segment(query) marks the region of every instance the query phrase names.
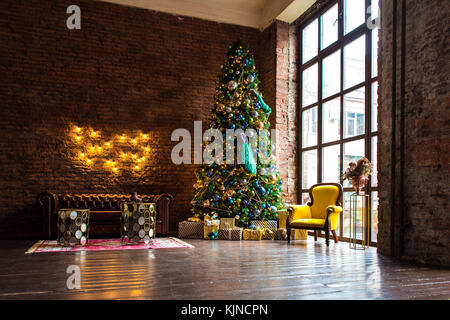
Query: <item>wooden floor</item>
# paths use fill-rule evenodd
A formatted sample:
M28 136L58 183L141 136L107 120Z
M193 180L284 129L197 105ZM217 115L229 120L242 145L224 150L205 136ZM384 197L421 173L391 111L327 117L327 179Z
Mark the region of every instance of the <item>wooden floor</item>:
M322 238L315 242L311 237L306 241L297 241L289 245L282 241L224 241L186 240L196 248L123 251L23 254L34 242L0 241L0 299L244 299L450 299L450 270L419 266L396 262L386 257L378 255L375 248L364 251L350 250L347 243L331 243L328 249ZM70 265L78 265L81 270L81 289L67 290L66 283L68 275L65 269Z

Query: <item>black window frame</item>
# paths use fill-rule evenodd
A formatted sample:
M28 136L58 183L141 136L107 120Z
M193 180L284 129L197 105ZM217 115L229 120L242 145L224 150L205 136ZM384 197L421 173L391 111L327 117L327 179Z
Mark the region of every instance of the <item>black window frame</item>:
M298 200L303 202L303 196L308 190L303 187L303 153L308 151L317 150L317 183L329 181L322 181L323 164L322 155L324 147L340 145L340 175L344 169L343 165L344 153L344 143L364 139L365 149L365 157L372 162L372 137L378 137L378 128L372 132L372 84L378 82L379 69L376 76L372 78L372 34L373 30L366 25L371 15L365 11L365 19L363 24L344 35L344 0L331 1L298 25L297 30L299 51L298 58L298 104L297 111L299 115L298 146L300 151L298 159L299 165L297 172L298 184ZM344 90L344 47L365 34L365 77L364 81ZM364 87L365 107L364 134L356 135L345 139L344 126L344 96L348 93ZM340 79L341 85L338 93L322 98L322 80L323 76L322 69L323 60L340 49ZM340 139L322 143L323 132L322 128L323 114L323 104L340 97ZM338 7L338 37L336 41L321 50L321 24L320 17L337 3ZM318 95L316 103L302 106L303 91L303 71L317 63L318 69ZM316 19L318 19L318 44L317 55L304 63L302 54L303 40L303 29ZM303 135L303 112L315 107L318 111L317 118L317 144L313 146L302 147ZM369 203L372 204L372 193L379 191L378 184L373 187L371 177L365 189L370 198ZM351 239L343 235L344 215L341 213L339 227L339 239L343 241L350 241ZM372 240L372 207L369 213L369 237L371 246L376 246L377 242ZM365 8L371 7L372 0L365 0ZM344 187L344 193L354 191L352 187ZM343 185L342 175L339 182ZM376 22L373 18L372 23ZM376 142L379 143L379 137Z

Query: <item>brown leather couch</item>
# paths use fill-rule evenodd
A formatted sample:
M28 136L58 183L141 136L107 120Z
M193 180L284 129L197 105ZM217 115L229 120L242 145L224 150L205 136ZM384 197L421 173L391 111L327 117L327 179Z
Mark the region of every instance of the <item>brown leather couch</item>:
M156 204L156 236L169 234L169 209L173 199L172 195L168 194L149 195L138 195L134 193L130 195L118 194L56 194L49 192L43 192L38 195L37 201L42 206L43 228L43 237L46 239L56 239L57 215L58 210L65 208L90 209L89 236L94 238L115 237L120 237L120 203L129 201L150 202Z

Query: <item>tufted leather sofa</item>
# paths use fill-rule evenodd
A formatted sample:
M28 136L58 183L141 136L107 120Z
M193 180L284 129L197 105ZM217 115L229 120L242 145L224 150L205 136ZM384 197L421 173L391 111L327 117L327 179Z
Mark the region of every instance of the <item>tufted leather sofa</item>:
M43 192L38 195L37 200L42 209L43 223L43 237L46 239L56 239L57 213L59 209L69 208L84 209L90 209L90 224L89 237L119 237L120 233L120 203L129 201L148 202L156 203L156 235L166 235L169 231L169 210L170 206L173 201L173 197L169 194L147 195L138 195L134 192L132 195L116 194L56 194L49 192Z

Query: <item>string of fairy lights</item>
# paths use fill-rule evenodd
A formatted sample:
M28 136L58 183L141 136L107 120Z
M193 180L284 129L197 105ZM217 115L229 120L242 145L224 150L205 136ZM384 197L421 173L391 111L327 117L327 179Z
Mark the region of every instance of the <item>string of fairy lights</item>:
M149 134L140 132L130 136L123 133L119 135L115 135L111 138L107 139L103 137L101 132L90 128L84 128L79 126L75 126L72 131L73 135L73 140L79 149L77 159L89 167L99 163L106 169L114 173L118 173L122 170L130 169L134 171L142 170L148 162L151 149L149 145Z

